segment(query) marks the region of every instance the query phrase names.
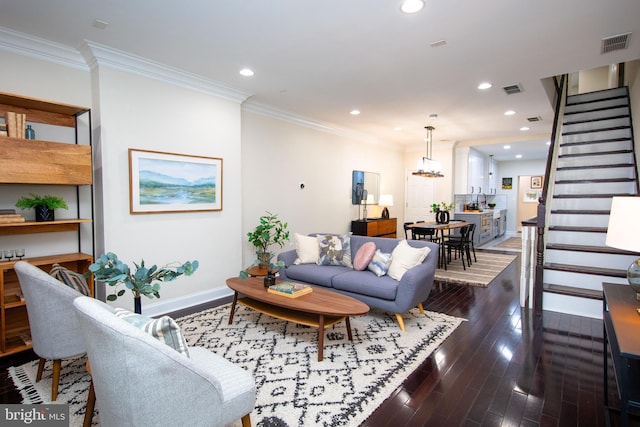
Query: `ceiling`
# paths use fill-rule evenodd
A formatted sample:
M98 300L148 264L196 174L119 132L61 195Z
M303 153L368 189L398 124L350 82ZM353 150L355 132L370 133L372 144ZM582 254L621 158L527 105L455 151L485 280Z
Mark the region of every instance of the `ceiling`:
M442 141L496 140L531 143L534 134L542 146L548 138L553 118L551 105L541 85L542 78L640 58L640 0L428 0L420 12L410 15L400 12L400 0L183 0L115 0L105 1L73 0L0 0L0 26L78 49L87 40L181 69L251 95L247 102L268 107L370 140L395 144L405 151L424 147L425 125L434 125L434 148ZM632 32L628 48L601 55L601 38ZM501 87L519 83L525 91L508 96ZM242 77L238 70L247 66L255 71L254 77ZM494 86L485 92L477 89L478 83L489 80ZM494 149L496 156L504 154L501 142ZM538 116L543 120L529 124L527 117ZM361 115L350 115L352 109L361 110ZM504 116L506 110L516 111L513 116ZM520 131L521 126L530 126L527 132Z

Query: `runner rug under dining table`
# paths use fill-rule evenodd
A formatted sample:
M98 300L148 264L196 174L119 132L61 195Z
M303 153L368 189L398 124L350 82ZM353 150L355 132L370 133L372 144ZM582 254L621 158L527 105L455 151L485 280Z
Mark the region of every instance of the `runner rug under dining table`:
M496 277L516 259L518 255L510 255L480 251L476 250L477 263L473 257L473 253L471 253L472 264L465 269L459 256L458 259L453 259L447 265L447 270L440 268L436 268L435 279L435 283L451 283L482 287L487 287L492 280Z
M254 376L257 387L257 401L251 415L252 425L259 427L310 426L358 426L453 332L463 319L428 311L422 314L415 308L405 315L406 333L400 330L394 316L374 310L364 316L350 318L354 342L348 340L344 321L326 330L323 362L317 362L317 329L298 325L258 313L241 306L236 311L233 324L228 326L229 304L176 319L189 345L205 347L244 368ZM70 403L70 426L81 426L90 379L86 371L84 357L70 361L63 361L58 403ZM51 388L50 370L46 370L42 380L35 384L37 360L9 370L10 375L23 397L23 403L49 403ZM99 398L92 425L99 425ZM153 391L145 391L146 398L153 398Z

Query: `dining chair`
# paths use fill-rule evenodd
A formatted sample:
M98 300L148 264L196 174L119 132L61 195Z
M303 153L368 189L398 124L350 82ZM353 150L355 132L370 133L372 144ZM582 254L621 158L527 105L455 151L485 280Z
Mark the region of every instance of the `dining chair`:
M471 266L470 260L469 243L469 226L468 224L459 228L459 236L452 236L443 242L445 246L449 264L451 261L451 253L453 252L456 259L459 252L462 261L463 269L466 270L466 265ZM465 254L467 259L465 263Z
M413 238L416 240L428 240L435 243L439 243L440 239L438 236L436 229L428 227L419 227L418 224L425 223L427 221L419 221L415 224L417 228L412 228L413 234Z
M414 224L414 222L405 222L404 225L405 239L409 240L409 234L411 234L411 239L414 239L413 234L413 232L411 228L408 226Z

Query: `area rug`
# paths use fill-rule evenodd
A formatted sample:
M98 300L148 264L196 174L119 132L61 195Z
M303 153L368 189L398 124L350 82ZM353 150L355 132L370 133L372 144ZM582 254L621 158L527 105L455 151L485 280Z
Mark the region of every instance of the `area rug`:
M401 332L394 317L374 310L365 316L351 318L353 341L348 340L344 321L326 330L323 362L317 362L317 329L297 325L269 317L240 306L236 311L233 325L228 325L229 304L177 319L189 345L205 347L244 368L254 376L257 387L257 402L251 415L252 425L259 427L332 426L358 426L453 332L463 319L432 312L421 314L416 308L404 316L406 332ZM70 426L81 426L90 377L86 374L83 357L72 361L63 362L58 402L70 404ZM23 397L23 403L48 403L51 387L50 374L38 383L34 383L37 365L35 361L9 370L10 375ZM99 398L92 425L99 425Z
M435 282L439 284L444 284L451 283L482 287L487 287L492 280L496 277L516 259L518 255L509 255L486 252L476 250L477 263L471 253L472 263L471 267L467 266L465 271L459 256L457 260L452 258L451 263L448 263L446 272L443 268L436 269Z

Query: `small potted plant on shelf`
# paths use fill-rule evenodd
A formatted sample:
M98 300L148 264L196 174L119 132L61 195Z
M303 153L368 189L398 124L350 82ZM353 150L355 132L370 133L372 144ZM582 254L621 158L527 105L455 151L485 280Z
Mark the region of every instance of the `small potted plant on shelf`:
M146 267L143 259L139 264L134 262L136 270L132 272L128 265L119 260L116 254L110 252L100 256L89 268L90 274L94 274L94 279L115 287L123 283L126 288L131 290L134 296L134 312L141 314L141 296L145 295L149 298L160 298L160 282L168 282L174 280L181 275L190 276L196 271L199 265L197 259L192 262L188 261L181 265L177 263L168 264L161 268L156 266ZM125 289L121 289L106 297L108 301L114 301L125 294Z
M21 209L35 209L35 218L36 222L52 221L55 219L54 212L55 209L68 209L68 205L62 197L48 195L42 196L31 193L28 196L23 196L16 202L15 206Z

